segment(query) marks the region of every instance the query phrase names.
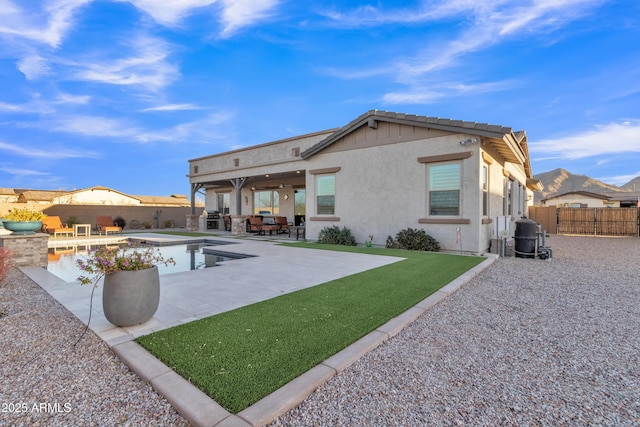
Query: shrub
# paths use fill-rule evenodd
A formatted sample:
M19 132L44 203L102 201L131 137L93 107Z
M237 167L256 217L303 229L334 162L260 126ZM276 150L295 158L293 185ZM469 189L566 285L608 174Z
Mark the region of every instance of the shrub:
M76 216L70 216L66 219L65 223L70 227L71 227L76 224L79 224L79 221Z
M10 221L28 222L37 221L43 221L41 220L47 216L39 211L32 210L24 208L26 209L18 209L10 210L5 216L4 214L4 219Z
M440 249L439 243L422 229L416 229L408 228L397 233L395 240L390 236L387 238L386 247L389 248L438 252Z
M354 237L349 229L344 226L341 230L338 226L333 226L331 227L325 227L320 231L319 236L318 243L329 244L335 244L349 246L355 246L356 242Z
M113 221L114 225L117 226L122 227L120 228L124 229L126 225L126 223L125 219L120 216L117 216Z

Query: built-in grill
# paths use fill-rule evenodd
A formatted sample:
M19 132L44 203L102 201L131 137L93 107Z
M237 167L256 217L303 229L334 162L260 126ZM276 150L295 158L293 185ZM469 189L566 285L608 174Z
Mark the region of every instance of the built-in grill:
M208 229L219 229L219 226L220 214L217 210L207 214L206 227Z

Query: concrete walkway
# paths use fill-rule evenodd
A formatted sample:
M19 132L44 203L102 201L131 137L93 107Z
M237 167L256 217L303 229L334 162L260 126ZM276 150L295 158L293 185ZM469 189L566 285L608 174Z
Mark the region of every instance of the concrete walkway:
M179 413L195 426L259 426L269 422L294 407L325 381L351 364L364 354L397 333L426 310L491 264L496 259L492 257L409 310L255 404L236 415L232 414L159 361L133 341L136 337L223 312L346 276L399 261L401 258L288 247L276 245L277 241L211 237L231 244L222 246L222 251L250 255L255 257L226 261L215 267L199 270L164 275L160 277L161 289L160 306L153 318L144 324L125 328L115 327L103 317L101 299L102 287L81 286L76 283L68 283L41 268L32 267L22 268L23 272L43 288L84 323L89 319L91 294L94 290L90 328L106 342L124 363L170 402ZM133 237L163 244L179 244L193 240L193 238L145 233L136 233Z

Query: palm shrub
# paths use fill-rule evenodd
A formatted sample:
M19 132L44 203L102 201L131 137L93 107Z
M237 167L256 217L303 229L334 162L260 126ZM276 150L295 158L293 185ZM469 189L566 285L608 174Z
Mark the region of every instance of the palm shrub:
M398 232L395 239L390 236L388 236L386 243L386 248L391 248L413 250L438 252L440 250L440 246L436 239L429 235L422 229L416 229L408 228Z
M337 226L333 226L331 227L326 227L321 230L319 234L318 243L329 244L333 244L349 246L356 246L356 241L349 228L344 227L341 229Z
M119 216L117 216L113 221L114 225L117 226L122 227L120 228L124 229L126 225L126 221L123 217Z

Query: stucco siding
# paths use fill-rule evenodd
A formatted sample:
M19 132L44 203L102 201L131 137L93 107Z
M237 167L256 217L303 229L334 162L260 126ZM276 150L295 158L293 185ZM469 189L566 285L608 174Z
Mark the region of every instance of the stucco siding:
M479 245L477 236L480 223L478 186L479 164L479 149L460 146L460 134L381 146L318 154L309 159L309 169L325 167L339 167L340 171L336 173L336 188L335 215L340 221L317 221L316 209L315 176L307 173L307 217L313 219L307 222L307 238L316 239L321 229L331 225L345 226L350 229L358 242L364 242L370 234L374 234L374 244L384 244L388 235L394 237L398 231L408 228L421 228L438 240L446 250L456 250L460 248L457 238L457 227L461 230L462 251L477 252ZM461 153L472 150L472 155L461 162L461 212L459 219L468 220L468 224L421 224L419 219L428 217L427 206L427 166L417 160L421 157L443 155L457 152Z

